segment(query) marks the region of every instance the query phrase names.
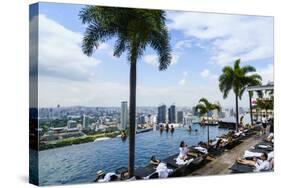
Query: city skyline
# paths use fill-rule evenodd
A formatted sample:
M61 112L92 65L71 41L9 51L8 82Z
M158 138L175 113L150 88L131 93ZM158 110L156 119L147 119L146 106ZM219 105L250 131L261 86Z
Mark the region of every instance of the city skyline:
M172 57L172 63L166 71L160 73L157 69L157 60L155 52L149 49L138 63L137 94L137 106L157 106L163 102L169 105L174 103L178 106L194 106L202 96L206 96L212 101L219 101L224 107L235 107L233 93L224 101L218 87L218 77L223 66L232 64L237 56L241 57L241 64L255 66L258 74L262 75L264 84L273 80L273 17L233 15L206 13L167 11L167 24L171 35ZM83 56L80 46L83 33L85 29L78 17L79 12L83 6L70 4L66 5L58 4L41 3L39 19L40 26L39 31L39 107L60 105L65 106L119 106L121 101L128 101L129 87L129 79L128 75L129 69L125 54L119 58L115 58L112 52L113 40L102 44L92 57ZM239 104L243 107L248 107L248 97L246 92ZM239 29L231 27L239 24ZM31 21L37 17L32 17L30 21Z

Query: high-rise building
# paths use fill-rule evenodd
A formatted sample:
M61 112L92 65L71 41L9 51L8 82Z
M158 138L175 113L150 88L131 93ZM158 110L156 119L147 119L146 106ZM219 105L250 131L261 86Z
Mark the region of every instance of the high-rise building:
M70 129L77 128L77 122L74 120L68 120L67 123L67 128Z
M83 124L82 125L83 129L85 129L89 128L89 116L88 116L84 114L83 117Z
M125 130L128 126L128 105L127 101L122 101L121 104L121 123L119 129Z
M168 110L168 122L171 123L176 123L176 106L175 105L171 105L169 109Z
M162 104L164 105L159 106L158 108L157 123L166 123L166 105Z
M146 122L145 115L140 115L137 120L138 124L145 124Z
M183 122L183 116L184 118L183 113L183 111L178 111L177 114L177 123L178 123L182 124Z
M193 107L192 108L192 115L194 116L198 116L199 115L198 110L197 111L195 106Z

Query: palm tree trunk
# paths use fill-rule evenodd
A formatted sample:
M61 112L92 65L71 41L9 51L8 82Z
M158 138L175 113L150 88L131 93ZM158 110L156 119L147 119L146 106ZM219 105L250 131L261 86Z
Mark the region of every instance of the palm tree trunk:
M208 130L207 136L207 140L208 138L207 142L207 146L209 150L209 127L210 125L208 123L207 128L207 132Z
M136 64L137 62L136 57L132 56L130 67L130 87L129 106L129 153L129 160L128 169L129 177L133 177L134 175L134 171L135 153L135 140L136 116L136 78L137 76L136 67L137 69Z
M207 148L209 148L209 122L207 121ZM210 120L209 119L209 110L207 113L207 120Z
M249 93L249 99L250 113L251 125L253 125L253 120L252 107L252 94L250 90Z
M238 131L239 120L239 116L238 103L238 96L239 95L235 94L236 102L236 131Z

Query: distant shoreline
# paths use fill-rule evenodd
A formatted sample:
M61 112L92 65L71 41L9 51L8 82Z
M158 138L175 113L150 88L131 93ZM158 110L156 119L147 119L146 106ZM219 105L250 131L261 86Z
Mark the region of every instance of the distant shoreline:
M120 133L119 131L115 131L115 132L101 134L95 135L90 135L79 137L73 137L59 140L53 141L52 141L49 143L40 143L39 146L39 151L58 148L68 146L75 145L92 142L98 141L105 140L117 137Z

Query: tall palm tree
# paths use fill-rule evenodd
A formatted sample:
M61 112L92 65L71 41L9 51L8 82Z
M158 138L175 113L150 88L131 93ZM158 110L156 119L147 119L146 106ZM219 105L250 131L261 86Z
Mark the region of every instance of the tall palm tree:
M128 60L130 63L130 85L129 108L129 160L128 169L130 178L134 175L135 143L135 127L136 105L136 94L137 62L142 56L147 46L149 46L156 51L159 58L159 71L166 70L171 62L171 50L169 42L168 30L165 24L165 12L160 10L133 9L127 8L117 8L93 6L87 6L81 10L79 15L83 24L88 24L83 38L82 49L85 54L91 56L94 50L98 48L100 43L112 38L116 38L113 55L119 57L126 51Z
M228 94L232 89L235 95L236 115L236 130L238 130L239 118L238 104L238 100L241 99L244 92L248 86L260 85L262 80L261 76L257 74L253 74L256 70L253 66L249 66L240 67L240 59L237 59L234 63L234 67L229 66L225 66L222 71L222 73L219 78L219 87L220 89L223 94L223 98L227 98Z
M201 117L205 115L206 115L208 119L209 116L209 112L215 110L221 111L221 108L219 104L209 102L206 98L201 98L195 108L196 111L199 111L200 118ZM208 142L207 140L208 147L209 145L209 124L207 124L208 131L207 136Z

